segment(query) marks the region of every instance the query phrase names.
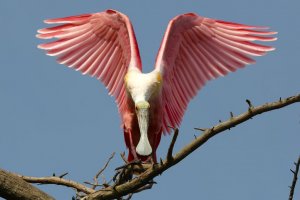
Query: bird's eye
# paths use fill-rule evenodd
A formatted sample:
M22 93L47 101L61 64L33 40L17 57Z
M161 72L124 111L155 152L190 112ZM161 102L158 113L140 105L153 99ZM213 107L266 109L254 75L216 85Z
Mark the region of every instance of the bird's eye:
M135 106L135 110L137 111L139 109L138 106Z

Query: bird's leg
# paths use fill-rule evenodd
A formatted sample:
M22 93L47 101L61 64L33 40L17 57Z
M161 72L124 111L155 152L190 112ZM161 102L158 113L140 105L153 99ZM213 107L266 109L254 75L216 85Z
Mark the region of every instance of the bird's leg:
M124 129L124 137L126 145L126 147L127 147L129 151L127 161L128 159L128 163L129 162L136 160L139 160L137 155L135 146L133 140L133 133L131 129L130 128L126 128L124 124L123 131Z
M139 159L136 152L136 148L133 142L132 133L132 132L130 129L128 134L129 138L129 153L133 156L133 163L134 161L138 161ZM129 162L131 162L132 160L130 160L128 159Z
M154 152L151 158L151 163L155 164L156 162L157 164L157 159L156 152Z
M155 134L154 141L154 150L152 154L152 163L157 163L157 160L156 151L161 139L162 132L162 128L161 127L160 131Z

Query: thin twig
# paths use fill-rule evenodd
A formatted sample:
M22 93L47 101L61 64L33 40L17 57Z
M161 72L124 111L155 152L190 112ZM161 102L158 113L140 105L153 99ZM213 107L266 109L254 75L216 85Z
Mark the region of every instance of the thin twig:
M180 129L175 128L174 130L174 134L168 150L167 157L167 161L169 161L173 160L173 151L176 140L178 136L179 130Z
M57 177L62 178L67 175L68 175L68 172L64 173L61 175Z
M86 181L82 182L85 183L85 184L97 187L99 186L103 186L103 184L97 184L97 185L93 183Z
M293 178L292 185L291 184L290 189L289 200L293 200L294 192L298 177L297 179L297 176L299 171L300 161L300 155L297 162L298 163L294 163L295 167L295 171L294 171L290 169L290 170L293 174Z
M98 179L99 177L107 167L108 166L110 162L113 158L115 154L115 152L113 152L111 156L110 156L108 160L105 164L103 168L99 170L97 174L95 175L94 179L94 183L92 189L95 189L98 185L99 184Z
M246 100L247 105L248 103L249 109L253 108L253 106L250 100L248 99L246 99Z
M129 163L128 162L125 156L125 152L122 152L120 155L122 159L125 163Z
M52 176L48 177L33 177L16 174L18 176L27 182L31 183L50 184L62 185L64 186L73 188L77 190L78 191L83 192L86 194L90 194L94 192L95 192L95 190L87 187L77 182L71 180L67 180L62 178Z
M206 131L208 129L204 128L194 128L195 130Z

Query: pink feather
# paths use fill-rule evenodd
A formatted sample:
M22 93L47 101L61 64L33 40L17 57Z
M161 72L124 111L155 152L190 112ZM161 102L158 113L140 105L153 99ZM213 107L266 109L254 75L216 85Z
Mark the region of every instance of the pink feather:
M252 41L273 41L277 38L270 36L277 32L267 31L268 27L258 26L252 26L201 17L193 13L187 13L176 17L171 20L164 35L160 49L158 53L155 66L163 75L164 83L162 91L163 99L164 119L163 132L170 132L168 126L177 127L179 126L189 102L206 83L207 81L237 70L238 69L255 62L250 56L260 56L276 48L254 43ZM180 98L180 104L176 99Z
M47 24L63 24L56 26L38 30L37 37L43 39L59 38L58 40L37 46L45 50L48 55L56 56L59 63L68 65L70 67L80 71L84 74L95 76L102 81L109 91L116 99L119 109L121 106L121 100L124 95L125 89L119 89L123 87L123 79L130 65L140 71L142 70L139 52L136 40L131 23L127 16L114 10L106 10L108 11L92 14L86 14L68 17L44 20Z

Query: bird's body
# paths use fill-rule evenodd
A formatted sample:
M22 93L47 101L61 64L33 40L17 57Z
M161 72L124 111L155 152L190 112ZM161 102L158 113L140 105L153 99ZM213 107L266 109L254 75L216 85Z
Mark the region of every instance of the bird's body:
M149 73L145 74L140 72L136 70L129 70L125 76L124 83L125 81L127 100L127 107L121 114L122 119L123 123L124 134L126 145L129 149L129 155L128 160L131 161L138 158L144 161L148 159L147 156L156 151L161 138L162 130L162 118L163 120L162 106L161 108L162 102L161 94L162 82L160 72L156 71L155 70ZM150 107L149 108L149 115L148 134L146 135L148 139L144 137L140 140L141 136L140 129L136 112L136 106L135 102L148 102ZM156 156L154 153L152 158L155 163L156 160ZM141 142L139 146L137 145ZM149 141L149 144L146 142Z
M227 74L254 62L251 56L261 56L275 48L255 43L252 41L273 41L277 38L268 36L277 32L267 31L268 27L251 26L202 17L193 13L189 13L177 16L170 21L161 44L153 71L146 74L142 74L142 66L137 43L131 23L127 16L117 11L109 10L103 12L46 20L46 23L63 25L40 29L37 37L44 39L58 38L58 40L39 45L39 48L46 50L48 55L58 57L58 62L101 80L107 88L110 95L115 97L121 117L126 146L129 150L128 160L156 161L156 150L159 144L162 133L170 133L170 127L179 127L189 102L208 81Z

